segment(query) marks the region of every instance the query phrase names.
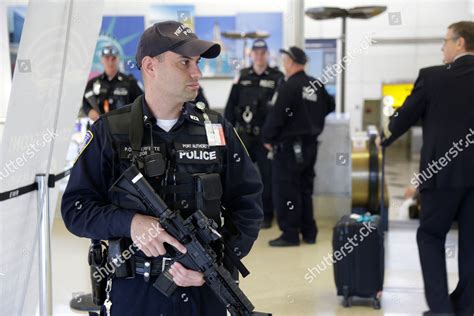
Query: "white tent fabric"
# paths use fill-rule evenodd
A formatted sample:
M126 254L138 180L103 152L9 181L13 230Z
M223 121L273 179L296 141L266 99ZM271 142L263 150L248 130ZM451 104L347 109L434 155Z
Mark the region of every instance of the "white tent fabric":
M101 24L103 1L91 0L30 0L18 53L17 65L14 75L1 147L0 166L0 193L33 183L37 174L57 174L64 170L66 155L89 72ZM37 192L32 192L0 203L0 310L3 315L36 315L38 303L37 250L38 231L37 214ZM57 189L50 189L50 220L52 220L58 194Z
M7 20L6 4L4 1L0 1L0 119L1 121L5 117L9 96L11 85L11 74L10 61L9 42L9 38ZM0 121L0 125L4 124ZM0 134L1 136L1 129Z

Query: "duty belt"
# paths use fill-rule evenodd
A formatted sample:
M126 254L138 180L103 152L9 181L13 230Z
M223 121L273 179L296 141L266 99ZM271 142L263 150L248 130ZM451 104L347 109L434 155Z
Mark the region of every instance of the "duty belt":
M157 276L167 269L170 265L172 261L172 258L168 257L161 256L156 258L146 258L135 256L135 270L136 274L143 275L145 282L148 282L151 277Z

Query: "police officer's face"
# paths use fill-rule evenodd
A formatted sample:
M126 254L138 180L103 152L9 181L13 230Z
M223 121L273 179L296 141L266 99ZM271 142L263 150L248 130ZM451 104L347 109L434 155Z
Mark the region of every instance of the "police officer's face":
M251 51L251 57L253 64L259 67L262 67L267 65L268 61L268 57L269 55L267 50L262 48L258 48Z
M119 60L117 56L103 56L102 59L102 63L104 68L104 72L108 75L114 75L118 70L118 68Z
M198 82L202 75L198 65L201 58L200 56L189 57L181 55L169 51L162 54L163 57L161 62L157 61L157 67L155 84L153 84L165 94L177 102L185 102L194 100L198 93L199 84Z
M443 40L442 50L443 54L443 62L446 63L450 63L454 61L454 57L456 57L456 55L460 54L465 51L464 46L464 39L460 37L450 29L449 28Z
M282 62L285 73L286 74L290 73L290 70L293 64L293 60L286 54L282 54Z

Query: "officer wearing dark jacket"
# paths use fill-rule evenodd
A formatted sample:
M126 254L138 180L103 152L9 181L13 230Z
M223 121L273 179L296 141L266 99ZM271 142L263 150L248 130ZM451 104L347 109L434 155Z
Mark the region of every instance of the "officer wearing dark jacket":
M104 69L104 73L88 81L85 91L82 109L85 115L94 121L98 119L99 115L124 106L134 101L137 97L143 93L136 80L133 75L129 75L119 72L119 52L117 48L113 46L107 46L102 49L102 55L101 59Z
M410 182L420 190L421 198L421 209L420 226L417 233L417 240L425 287L425 294L430 311L425 315L473 315L474 309L474 164L474 22L458 22L449 26L443 45L444 61L446 65L421 69L412 92L403 105L392 116L386 132L388 138L381 144L387 147L421 118L423 131L423 145L421 153L420 172L415 174ZM459 282L455 290L449 296L445 256L445 240L453 221L457 216L459 231Z
M333 99L326 91L323 84L305 73L304 66L307 61L307 57L303 50L297 47L291 47L287 50L279 50L283 53L282 58L287 80L280 85L272 101L274 105L267 118L263 130L263 138L268 149L272 149L274 154L272 166L273 186L273 199L277 212L277 220L282 233L280 237L269 242L271 246L297 246L300 242L300 232L306 243L315 244L318 230L314 219L312 198L314 177L315 177L314 167L317 155L317 138L323 129L326 115L335 110L335 104Z
M109 298L102 307L101 314L109 308L111 315L226 315L226 308L206 285L201 272L189 270L179 263L171 265L170 272L179 289L168 299L153 287L153 283L169 262L164 244L170 244L182 253L186 248L161 228L157 218L141 214L138 206L126 193L109 190L116 179L135 161L161 161L161 168L143 168L142 173L172 210L179 210L184 218L193 213L199 204L204 214L220 223L222 215L225 221L220 230L230 251L240 258L247 255L256 239L263 216L261 201L262 184L257 172L232 126L215 112L208 110L201 104L195 105L187 101L195 99L199 86L198 81L202 75L198 65L200 58L216 58L221 51L218 44L197 39L192 30L178 22L169 21L156 24L145 31L140 40L136 57L144 79L145 94L129 105L101 116L92 126L86 137L85 145L71 172L71 176L62 200L62 215L67 228L77 236L100 240L109 240L109 244L129 245L133 242L141 249L131 256L131 273L111 278L107 291ZM210 123L221 137L211 137L204 125ZM202 189L196 190L196 178L201 179ZM217 245L216 252L222 249Z
M234 125L245 144L251 158L258 166L264 185L263 197L264 217L262 228L270 228L273 218L273 210L271 180L271 162L268 158L269 151L263 146L261 131L262 127L268 112L268 104L272 97L278 84L283 78L283 73L276 68L273 68L268 65L268 60L269 56L267 44L262 38L254 41L251 52L252 66L241 70L240 75L233 86L225 110L225 118Z

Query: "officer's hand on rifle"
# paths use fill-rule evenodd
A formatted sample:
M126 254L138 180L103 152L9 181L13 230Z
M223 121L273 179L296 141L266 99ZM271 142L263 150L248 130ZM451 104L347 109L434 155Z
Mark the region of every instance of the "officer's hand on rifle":
M150 216L139 214L135 214L132 220L130 232L133 241L137 247L149 257L157 257L161 255L165 255L167 251L164 246L164 242L176 248L180 253L186 253L186 248L178 241L164 230L158 222L157 218Z
M183 245L163 229L155 217L139 214L135 214L132 220L131 227L131 237L133 241L140 249L146 255L150 257L155 257L167 254L163 243L166 243L174 247L183 254L187 251ZM173 281L179 286L183 287L196 286L200 286L204 284L203 273L187 269L177 262L171 266L170 272L173 277Z
M175 284L182 287L197 286L202 286L205 282L202 274L203 273L187 269L178 262L175 262L170 268L169 272L173 276L173 280Z

